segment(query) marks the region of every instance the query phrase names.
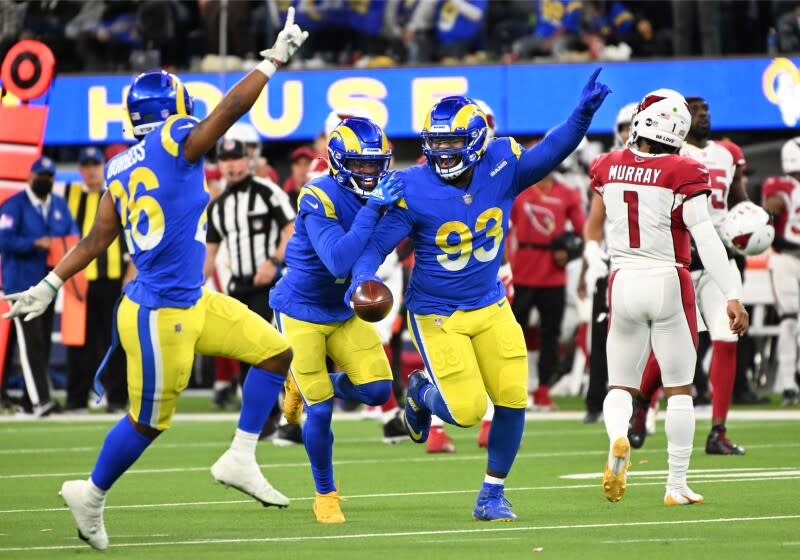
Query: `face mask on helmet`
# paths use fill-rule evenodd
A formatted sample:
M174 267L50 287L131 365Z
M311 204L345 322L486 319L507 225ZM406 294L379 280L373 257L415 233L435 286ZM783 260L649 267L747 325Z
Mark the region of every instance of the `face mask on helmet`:
M475 102L465 97L457 96L444 98L432 108L426 119L422 134L422 149L429 166L444 180L454 180L477 162L485 151L488 140L488 123L485 115Z
M387 173L391 157L391 151L388 146L388 140L380 127L367 118L354 117L343 120L334 130L328 141L328 150L330 173L339 185L354 192L365 199L375 187L380 179Z
M639 105L639 109L632 119L629 146L636 146L639 138L645 138L653 142L657 142L673 148L680 148L682 145L691 125L691 117L685 99L679 94L671 90L655 90L659 92L672 92L670 96L666 97L662 95L648 94Z
M620 147L626 145L630 134L630 127L633 116L638 109L639 103L630 103L621 108L615 120L615 146Z
M191 115L193 111L193 100L180 80L174 75L163 70L142 73L135 78L126 97L126 106L133 129L133 135L140 139L148 133L156 128L171 115Z

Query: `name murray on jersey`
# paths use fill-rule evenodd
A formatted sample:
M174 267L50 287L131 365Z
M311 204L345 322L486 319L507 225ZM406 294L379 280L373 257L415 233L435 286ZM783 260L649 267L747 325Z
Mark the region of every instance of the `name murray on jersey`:
M629 183L647 183L656 184L660 175L663 170L624 165L610 165L608 173L608 181L614 180Z
M118 174L123 172L139 162L143 161L145 156L145 142L144 140L129 149L113 159L108 165L107 178L111 178Z

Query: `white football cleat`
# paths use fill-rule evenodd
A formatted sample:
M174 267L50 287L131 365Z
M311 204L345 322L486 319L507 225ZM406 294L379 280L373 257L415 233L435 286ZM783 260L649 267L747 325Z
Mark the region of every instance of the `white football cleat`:
M77 526L79 538L98 550L104 550L108 547L109 541L104 525L103 512L105 501L105 497L100 500L91 493L89 480L72 480L63 483L60 493L66 505L70 510Z
M686 486L679 489L667 489L665 494L664 501L664 505L687 505L702 504L704 500L703 496L694 492Z
M289 506L289 499L271 486L264 476L254 458L248 457L241 453L228 449L214 464L211 468L212 476L217 482L236 489L252 497L262 503L263 507L274 506L282 508Z

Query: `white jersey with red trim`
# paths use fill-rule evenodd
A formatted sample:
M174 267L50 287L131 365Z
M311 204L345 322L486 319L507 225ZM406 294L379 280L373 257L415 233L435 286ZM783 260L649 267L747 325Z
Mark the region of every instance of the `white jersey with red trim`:
M790 176L774 176L766 179L762 186L762 198L764 203L769 196L778 196L784 201L784 207L775 224L776 237L781 237L793 243L800 244L800 182ZM775 250L780 252L779 248Z
M728 208L728 197L735 173L737 163L731 151L720 143L713 141L707 141L705 147L701 148L685 142L680 151L680 155L691 158L705 165L709 172L709 184L711 191L709 198L709 213L715 228L719 232L727 214Z
M690 261L689 232L682 219L682 204L687 198L709 190L707 168L693 159L674 154L652 155L627 148L600 156L594 163L590 172L592 188L602 196L606 211L607 239L612 269L647 269L656 266L677 266L688 267Z

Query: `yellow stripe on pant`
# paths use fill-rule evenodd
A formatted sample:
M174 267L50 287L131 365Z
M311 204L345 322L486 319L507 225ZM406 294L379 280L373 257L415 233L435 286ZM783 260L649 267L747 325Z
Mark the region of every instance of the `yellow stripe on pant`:
M281 313L276 313L276 321L279 331L287 337L294 350L291 372L299 389L307 404L312 405L332 398L334 394L326 362L328 354L346 374L354 385L359 385L377 381L392 379L392 372L387 357L375 328L355 316L343 322L320 324L298 320Z
M178 395L185 389L191 373L195 353L224 356L253 364L257 364L288 349L288 341L268 323L240 302L228 296L204 290L200 299L194 306L187 308L146 308L135 303L124 296L118 309L117 324L121 343L126 353L128 370L128 390L131 403L130 414L139 423L162 431L170 427Z
M480 421L486 411L486 393L495 405L513 408L525 408L527 404L527 354L522 329L515 320L507 301L504 297L500 302L480 309L454 312L451 316L408 314L412 339L431 377L438 388L454 420L461 426L471 426Z

